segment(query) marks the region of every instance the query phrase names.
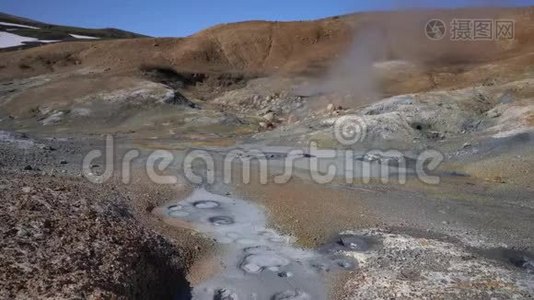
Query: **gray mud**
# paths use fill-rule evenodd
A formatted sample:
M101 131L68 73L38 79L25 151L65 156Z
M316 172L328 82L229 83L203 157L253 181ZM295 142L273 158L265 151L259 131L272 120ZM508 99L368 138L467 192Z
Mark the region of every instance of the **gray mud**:
M212 278L194 287L192 294L194 299L327 299L327 282L326 275L331 272L357 268L357 261L337 252L334 247L328 247L328 251L315 251L300 249L292 245L293 238L282 235L267 227L267 220L263 209L245 201L213 194L201 188L184 200L165 206L167 215L193 224L197 230L209 235L216 240L222 250L220 260L224 270ZM355 243L357 239L346 237L343 241Z

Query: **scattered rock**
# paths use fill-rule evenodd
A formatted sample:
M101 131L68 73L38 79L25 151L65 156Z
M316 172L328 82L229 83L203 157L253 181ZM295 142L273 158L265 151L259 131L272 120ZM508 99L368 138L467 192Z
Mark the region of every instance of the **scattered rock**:
M19 228L17 231L16 235L19 237L26 237L30 236L30 235L29 231L24 228Z
M62 111L55 111L55 112L43 120L41 121L42 125L50 125L55 124L60 122L65 113Z
M506 182L502 176L496 176L494 177L493 177L491 181L498 183L505 184L503 183L507 183Z
M179 92L177 91L172 92L170 89L168 95L165 95L162 102L168 104L175 105L179 105L186 106L192 108L199 108L197 105L188 99Z
M294 115L289 115L288 119L287 117L287 122L288 124L292 124L296 122L299 119Z
M269 107L265 107L267 108L264 108L258 111L257 115L260 116L262 116L270 112L272 112L272 111Z
M42 145L41 148L43 150L49 151L53 151L57 150L57 149L51 146L47 145Z
M432 139L443 139L445 138L444 134L438 131L429 131L427 134L427 138Z
M404 269L400 271L399 278L404 280L415 281L420 280L420 271L411 269Z
M150 213L156 208L156 205L154 203L150 202L148 203L147 203L145 208L145 212Z
M236 293L228 289L220 289L216 291L214 296L214 300L238 300L238 297Z
M377 153L366 153L363 158L364 161L372 162L375 161L379 161L383 158L382 155L381 155Z
M326 110L330 112L334 111L334 106L331 102L329 105L328 103Z
M260 122L259 125L262 129L266 129L270 130L275 128L275 125L271 122Z
M275 116L273 112L270 112L262 116L263 118L264 119L270 122L272 122L273 121Z
M343 269L349 270L350 269L354 269L356 266L353 262L348 260L349 259L339 258L341 259L337 259L334 261L337 266Z
M487 111L487 116L490 118L497 118L501 116L502 114L502 113L496 110L492 110L488 112Z
M345 247L350 249L354 251L365 251L369 249L369 246L367 242L363 239L359 237L351 235L344 235L340 237L340 239L339 243Z
M280 272L278 274L279 277L284 278L292 277L294 275L290 272L284 271Z

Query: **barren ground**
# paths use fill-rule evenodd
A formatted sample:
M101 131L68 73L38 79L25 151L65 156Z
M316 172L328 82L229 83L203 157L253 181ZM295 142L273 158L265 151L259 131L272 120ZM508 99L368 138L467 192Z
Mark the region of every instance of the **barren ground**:
M532 178L534 170L534 95L533 8L359 14L306 22L249 22L216 26L184 39L135 39L64 43L0 53L0 195L1 269L0 298L189 298L193 295L214 295L214 299L247 298L254 293L280 299L305 299L304 286L333 299L466 299L522 299L534 296L534 211ZM339 157L324 160L340 166L348 150L359 166L369 161L377 168L406 159L410 162L425 150L438 150L445 159L434 172L442 179L438 185L427 185L411 174L405 183L343 178L342 171L328 184L319 184L309 177L309 162L317 156L308 153L311 140L322 150L336 149ZM222 181L222 170L216 169L215 183L194 184L186 179L181 161L191 149L208 151L218 164L230 150L263 150L273 171L267 184L261 184L257 175L258 165L253 162L251 183ZM448 19L461 17L512 18L517 21L514 41L468 42L430 41L420 32L428 17ZM106 183L92 183L82 176L82 159L92 150L106 150L105 139L108 134L115 136L115 160L135 148L141 154L132 162L132 181L126 184L118 167ZM163 173L177 175L177 182L165 185L153 183L145 167L152 150L167 150L177 159ZM334 136L335 123L345 116L355 116L366 125L364 141L343 146ZM361 65L345 58L357 47L365 28L372 28L380 44L372 60ZM292 179L284 184L273 183L289 150L305 150ZM249 211L259 216L250 223L261 228L260 237L250 238L251 228L239 224L240 218L247 220ZM103 174L109 162L99 158L89 167L94 174ZM237 290L241 281L254 283L259 278L262 291ZM217 203L194 202L197 191L221 200ZM370 155L369 150L394 150L402 156ZM226 216L205 220L221 204ZM273 248L257 254L248 252L252 248L266 245ZM224 225L235 225L241 232L225 232ZM274 289L296 284L288 292ZM369 79L369 90L357 85ZM309 287L309 278L318 279L316 286ZM300 262L294 252L310 258ZM344 65L357 70L347 75ZM195 166L194 171L205 172L204 166Z

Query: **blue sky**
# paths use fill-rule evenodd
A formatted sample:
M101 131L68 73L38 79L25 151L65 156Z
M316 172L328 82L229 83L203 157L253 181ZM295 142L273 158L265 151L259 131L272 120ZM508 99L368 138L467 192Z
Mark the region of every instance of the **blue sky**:
M431 0L369 0L365 1L345 0L210 0L199 1L191 0L186 1L180 0L0 0L0 11L49 23L93 28L114 27L153 36L186 36L216 24L248 20L276 20L280 21L313 19L359 11L386 10L415 6L420 7L456 7L491 4L496 5L517 6L534 5L534 0L506 0L501 1L493 0L475 0L471 1L463 0L445 0L441 1Z

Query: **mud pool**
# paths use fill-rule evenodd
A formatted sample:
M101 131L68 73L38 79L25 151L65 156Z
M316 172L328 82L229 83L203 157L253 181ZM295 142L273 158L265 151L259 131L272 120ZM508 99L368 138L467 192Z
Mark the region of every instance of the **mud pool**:
M203 189L199 189L183 200L169 205L164 208L168 216L193 225L197 230L214 238L222 250L220 260L223 270L210 279L194 287L192 293L194 299L327 299L327 273L357 268L357 262L353 259L340 254L343 247L354 250L367 248L365 241L351 237L346 237L335 247L326 247L317 251L299 249L293 245L293 239L268 228L266 216L262 208L242 200L213 194Z

